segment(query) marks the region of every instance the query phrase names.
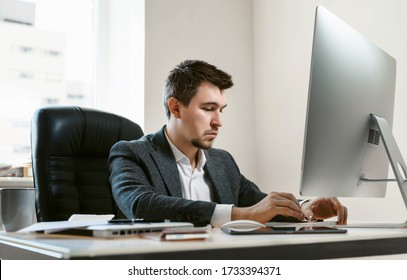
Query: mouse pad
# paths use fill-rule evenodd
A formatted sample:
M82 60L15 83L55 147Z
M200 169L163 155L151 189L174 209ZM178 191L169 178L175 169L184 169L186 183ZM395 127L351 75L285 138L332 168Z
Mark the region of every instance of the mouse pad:
M346 233L348 230L340 228L342 229L331 227L321 226L319 227L282 227L276 228L268 227L256 228L249 230L246 229L242 231L242 230L224 227L220 229L227 234L238 235L264 234L311 234L342 233Z

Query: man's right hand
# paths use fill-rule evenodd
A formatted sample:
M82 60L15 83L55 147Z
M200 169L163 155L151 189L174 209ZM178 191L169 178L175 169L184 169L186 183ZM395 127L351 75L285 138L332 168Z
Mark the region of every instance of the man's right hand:
M290 193L280 192L271 192L262 200L256 204L252 206L248 207L232 207L232 220L238 220L242 219L253 220L263 223L270 221L274 217L278 215L293 217L298 219L302 221L305 217L297 200L294 195Z

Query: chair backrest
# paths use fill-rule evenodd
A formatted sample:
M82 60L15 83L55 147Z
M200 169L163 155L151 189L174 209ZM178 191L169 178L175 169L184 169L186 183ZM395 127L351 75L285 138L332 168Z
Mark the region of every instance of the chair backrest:
M108 158L111 146L120 140L131 140L140 138L144 133L139 125L123 117L102 111L74 106L67 107L46 107L38 109L33 116L31 126L31 152L33 168L34 187L36 188L36 209L38 221L47 221L66 220L73 214L114 214L118 218L122 215L113 198L109 181Z

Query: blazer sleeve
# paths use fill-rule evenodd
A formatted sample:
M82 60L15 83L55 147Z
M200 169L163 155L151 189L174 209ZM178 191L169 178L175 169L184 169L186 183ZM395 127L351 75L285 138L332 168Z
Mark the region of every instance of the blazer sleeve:
M231 155L228 152L221 150L216 151L222 154L222 161L225 168L228 172L224 172L228 178L228 181L235 182L232 186L234 188L233 192L235 195L236 206L245 207L251 206L259 202L268 195L261 191L257 185L253 182L248 179L240 173L238 166ZM296 218L277 215L270 221L277 222L300 222ZM238 177L238 184L236 181Z

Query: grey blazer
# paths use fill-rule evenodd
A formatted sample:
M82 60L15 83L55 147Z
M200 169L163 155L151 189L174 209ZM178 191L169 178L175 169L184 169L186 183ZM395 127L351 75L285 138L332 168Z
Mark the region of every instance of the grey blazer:
M211 191L215 202L195 201L182 198L182 192L179 174L174 156L165 136L164 127L156 133L144 136L138 140L130 141L120 141L111 148L109 159L110 179L113 195L119 207L126 217L131 218L158 219L168 219L172 221L183 221L198 224L209 224L216 204L232 204L243 207L254 205L266 196L255 184L247 179L241 174L237 165L231 155L224 150L212 148L204 151L207 160L204 167L205 175L211 180L213 187Z

